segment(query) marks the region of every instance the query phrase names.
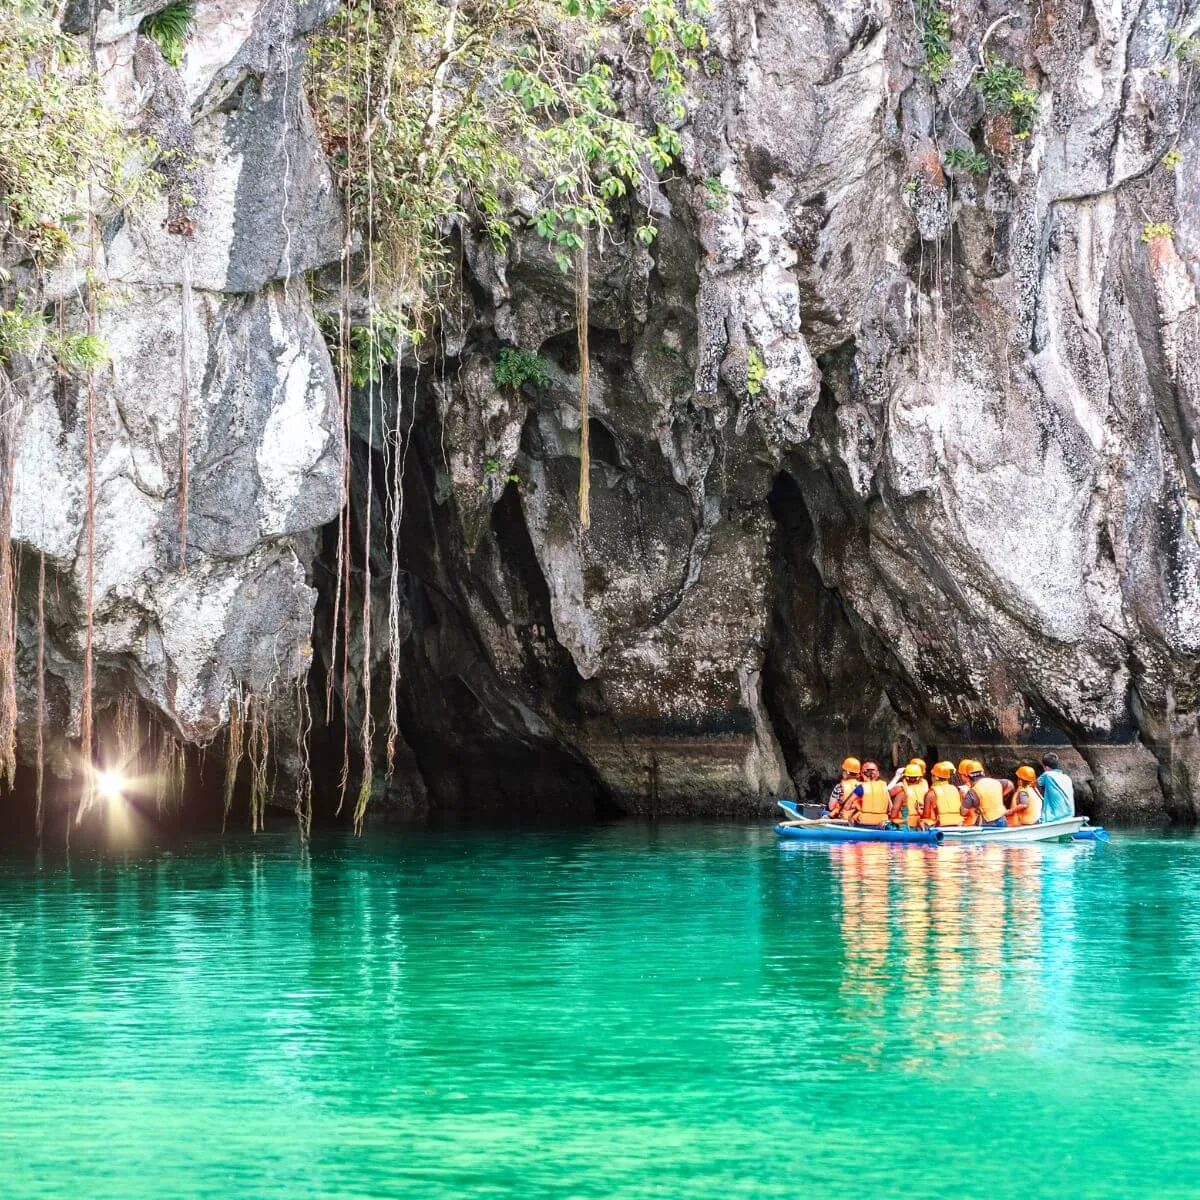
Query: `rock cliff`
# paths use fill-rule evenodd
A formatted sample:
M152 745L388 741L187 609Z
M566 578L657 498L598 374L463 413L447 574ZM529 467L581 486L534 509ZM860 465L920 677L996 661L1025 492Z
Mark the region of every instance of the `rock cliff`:
M392 365L382 391L404 457L367 425L357 395L346 446L331 362L313 315L346 231L303 93L303 38L328 5L198 0L184 69L173 71L136 28L151 2L101 6L93 37L105 86L126 117L182 151L180 172L152 205L107 220L98 269L112 297L98 318L114 362L96 385L95 628L98 703L130 690L186 741L218 738L235 692L267 693L312 672L316 692L329 672L334 537L345 454L350 454L352 530L376 529L370 563L356 547L350 591L372 586L379 620L387 612L394 482L401 481L397 771L374 782L377 808L569 806L655 813L765 812L776 794L815 789L844 753L979 752L1003 769L1049 745L1061 750L1095 812L1194 819L1200 784L1200 551L1195 524L1200 493L1200 42L1200 4L1163 0L947 2L952 55L932 70L919 5L873 0L719 0L694 87L681 164L648 199L662 222L652 248L618 231L590 247L591 528L578 525L578 364L573 288L535 235L519 234L503 256L462 230L458 300L433 345ZM48 617L51 723L62 740L77 725L85 561L80 400L47 372L24 384L13 524L21 553L43 550L54 579ZM498 385L494 366L504 346L539 352L546 382ZM26 570L18 634L22 735L29 744L32 633ZM1029 121L979 86L994 64L1018 67ZM77 322L82 262L46 282ZM373 711L379 723L392 684L375 635ZM186 544L178 515L182 420L189 448ZM632 74L622 97L629 112L651 111L653 98ZM332 782L343 733L315 732ZM339 709L357 741L365 708L351 696Z

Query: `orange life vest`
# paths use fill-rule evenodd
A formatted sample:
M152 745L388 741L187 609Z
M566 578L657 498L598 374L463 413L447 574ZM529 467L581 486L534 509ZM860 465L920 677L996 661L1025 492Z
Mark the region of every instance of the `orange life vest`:
M997 820L1005 816L1005 809L1003 791L1000 781L989 777L984 777L974 782L971 786L979 800L979 808L981 820L985 823Z
M1038 823L1041 817L1042 807L1042 800L1040 795L1033 786L1023 786L1018 790L1013 805L1023 804L1028 806L1025 811L1013 814L1009 821L1015 825L1030 825Z
M940 826L958 826L963 823L962 806L962 796L958 788L947 782L935 782L931 789L934 794L936 806L936 824Z
M864 792L859 802L860 808L857 820L861 825L882 826L887 823L890 801L886 784L881 780L865 780L860 785Z
M907 824L910 829L918 828L920 821L924 798L929 786L922 780L917 782L904 784L904 794L907 813Z

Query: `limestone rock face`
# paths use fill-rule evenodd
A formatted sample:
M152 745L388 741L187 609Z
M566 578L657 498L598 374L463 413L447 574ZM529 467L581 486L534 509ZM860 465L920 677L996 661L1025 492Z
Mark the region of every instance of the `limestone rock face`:
M652 251L608 244L592 247L591 529L578 525L577 367L571 289L538 246L520 238L503 264L469 253L477 320L464 337L472 369L439 385L437 412L456 424L446 471L473 516L471 565L440 580L473 644L469 669L546 721L536 734L509 727L523 744L568 746L622 807L658 812L765 809L780 791L816 789L843 754L978 753L1003 771L1053 745L1073 767L1085 802L1110 814L1195 812L1197 674L1196 393L1200 364L1197 249L1200 123L1183 101L1195 68L1175 48L1200 20L1194 5L953 4L954 61L936 85L927 77L910 4L725 2L713 13L712 49L685 134L685 172L653 203L666 214ZM550 385L489 401L479 355L504 342L541 352L552 365ZM1020 66L1038 104L1030 136L1014 136L1011 118L984 104L983 61ZM479 518L499 491L489 458L515 477L488 531ZM953 148L983 157L981 173L946 164ZM511 603L518 560L532 610ZM504 413L472 434L464 412ZM472 720L497 709L477 688ZM461 483L474 463L476 491Z
M302 677L313 645L357 745L370 698L380 806L412 809L496 803L665 813L768 812L777 794L816 792L844 754L980 756L1000 771L1056 747L1097 813L1196 817L1200 769L1200 465L1200 117L1196 3L959 0L949 5L953 61L932 81L909 0L715 0L677 171L643 201L660 222L650 248L618 228L590 244L590 528L579 523L580 366L573 281L529 230L501 255L463 229L460 288L433 350L407 355L373 396L353 398L350 666L333 656L334 533L312 534L337 514L344 451L333 378L302 277L337 259L346 237L301 89L301 36L328 6L201 0L184 70L172 73L135 29L150 4L100 5L96 53L114 102L190 164L150 206L109 223L98 254L112 297L98 317L115 359L96 387L96 641L101 689L133 686L186 737L203 742L220 727L231 690ZM45 551L58 587L50 621L56 719L67 729L79 685L84 437L80 386L38 376L27 385L15 507L21 546ZM180 348L186 339L191 379L187 571L179 547ZM981 85L988 68L1019 67L1035 109L1027 136ZM504 347L539 353L548 379L516 388L495 380ZM48 283L78 326L80 262ZM644 78L631 72L621 99L630 113L655 111ZM382 771L385 714L394 701L399 728L390 778ZM374 612L367 656L363 588Z
M169 150L163 188L116 219L104 218L96 246L54 272L45 289L69 329L87 329L84 279L96 279L96 328L112 361L95 371L90 397L94 505L89 535L87 463L89 391L85 380L39 371L16 376L21 405L13 494L13 533L23 561L18 655L24 739L32 727L37 553L46 563L47 688L52 734L78 734L90 538L96 706L133 691L183 740L206 744L224 726L234 691L266 692L306 675L311 658L313 532L339 511L344 447L334 375L300 272L337 259L343 240L340 209L300 91L304 46L295 5L196 3L184 69L172 69L136 26L151 4L98 5L95 52L105 89L129 121ZM87 8L67 13L67 25L87 29ZM183 462L187 461L186 524L181 513Z

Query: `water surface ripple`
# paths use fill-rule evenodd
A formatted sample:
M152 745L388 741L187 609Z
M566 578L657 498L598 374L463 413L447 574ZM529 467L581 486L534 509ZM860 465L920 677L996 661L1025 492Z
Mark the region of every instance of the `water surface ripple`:
M0 1196L9 1197L546 1197L1045 1196L1194 1198L1200 1191L1200 1047L1193 1027L1200 973L1200 840L1125 835L1106 845L958 849L778 846L769 830L740 825L624 825L550 832L428 832L316 839L306 852L290 834L187 843L168 852L0 861Z

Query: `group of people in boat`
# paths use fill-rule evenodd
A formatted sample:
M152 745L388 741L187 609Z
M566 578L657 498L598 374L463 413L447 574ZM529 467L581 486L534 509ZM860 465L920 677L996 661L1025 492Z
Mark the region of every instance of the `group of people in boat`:
M917 757L897 769L889 782L883 782L877 762L849 757L842 762L842 777L834 787L825 808L828 816L866 827L919 829L974 825L990 827L1033 825L1040 821L1074 814L1074 797L1070 777L1060 769L1058 756L1048 752L1042 759L1043 774L1027 763L1017 767L1014 780L992 777L979 760L941 761L928 768L925 761Z

